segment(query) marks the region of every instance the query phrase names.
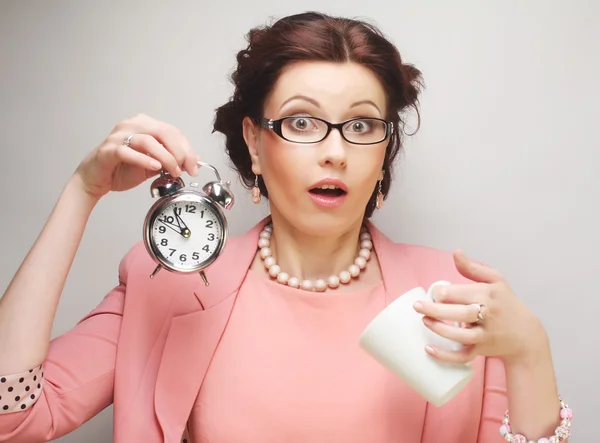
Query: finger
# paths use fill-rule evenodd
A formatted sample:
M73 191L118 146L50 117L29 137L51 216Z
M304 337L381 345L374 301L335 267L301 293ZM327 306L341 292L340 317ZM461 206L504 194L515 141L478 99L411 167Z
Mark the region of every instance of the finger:
M144 130L142 131L152 136L168 150L175 158L178 165L192 175L197 175L197 168L196 155L191 147L191 145L187 139L179 129L165 122L160 121L144 115L137 117Z
M478 317L478 310L476 306L461 304L448 304L432 302L418 302L414 304L414 309L425 316L439 320L445 320L463 323L473 323L477 321Z
M158 170L150 170L146 169L146 173L145 175L146 179L149 179L153 177L158 175L160 173L160 169L162 169L162 165L161 165ZM148 157L150 156L145 156Z
M476 282L489 283L494 283L502 280L502 275L496 270L477 262L468 259L460 249L454 251L453 256L456 268L460 274L466 278Z
M182 172L174 155L169 151L151 135L143 133L136 133L130 140L129 147L130 149L147 155L159 161L164 169L168 171L172 175L176 177L180 176Z
M134 165L149 171L153 175L163 167L159 161L149 156L128 148L122 145L118 145L114 150L114 154L118 161L119 162ZM146 175L148 176L148 171Z
M470 328L463 328L447 324L438 320L428 317L423 317L423 322L430 330L439 335L453 341L466 345L473 345L482 341L484 334L484 328L474 326Z
M435 358L440 361L452 364L465 364L470 362L474 360L477 355L476 348L475 346L465 346L463 349L455 351L453 350L448 350L436 347L432 345L429 345L425 347L427 353Z
M186 137L182 135L183 142L186 155L184 162L184 168L190 175L195 176L198 174L199 165L198 164L198 157Z
M486 304L489 298L489 294L491 290L490 285L482 283L470 283L468 284L454 284L437 286L433 288L433 298L437 303L458 304L466 305L474 303Z

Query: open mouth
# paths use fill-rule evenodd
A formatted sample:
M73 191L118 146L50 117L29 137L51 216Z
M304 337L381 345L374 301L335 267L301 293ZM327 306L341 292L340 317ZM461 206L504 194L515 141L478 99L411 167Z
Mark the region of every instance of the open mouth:
M310 194L317 195L327 197L340 197L346 194L346 191L334 185L325 185L316 187L309 190Z

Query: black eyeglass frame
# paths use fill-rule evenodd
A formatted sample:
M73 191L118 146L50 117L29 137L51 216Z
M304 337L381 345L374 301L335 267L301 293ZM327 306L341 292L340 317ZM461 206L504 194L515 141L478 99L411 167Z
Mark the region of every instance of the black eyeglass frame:
M258 117L257 119L261 126L272 131L281 138L292 143L307 144L312 144L321 142L330 134L333 129L337 129L343 139L352 144L359 145L372 145L380 143L389 138L393 130L393 123L384 119L373 117L357 117L338 123L331 123L321 118L309 116L288 116L278 119L270 119L263 117ZM283 121L291 119L297 119L300 118L304 118L321 121L327 126L327 131L321 139L315 141L305 142L300 142L295 140L291 140L285 137L282 132L282 125ZM351 122L361 120L376 120L385 123L385 133L382 139L375 142L363 143L358 143L347 139L342 129L346 125Z

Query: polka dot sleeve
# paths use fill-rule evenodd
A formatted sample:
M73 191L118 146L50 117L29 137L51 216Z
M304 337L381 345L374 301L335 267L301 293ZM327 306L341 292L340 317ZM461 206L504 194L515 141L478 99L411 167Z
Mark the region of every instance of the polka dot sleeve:
M0 376L0 414L22 411L32 406L38 399L43 387L44 373L43 364L34 369L13 375Z

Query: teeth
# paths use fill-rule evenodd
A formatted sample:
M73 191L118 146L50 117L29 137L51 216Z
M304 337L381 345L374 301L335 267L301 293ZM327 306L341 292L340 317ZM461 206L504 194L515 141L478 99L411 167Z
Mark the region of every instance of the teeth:
M333 185L323 185L318 188L320 189L340 189L337 186Z

